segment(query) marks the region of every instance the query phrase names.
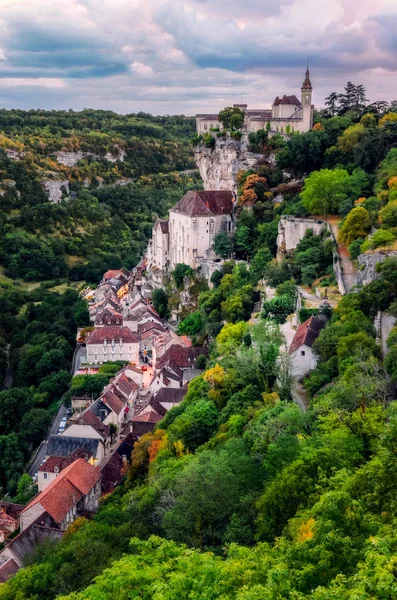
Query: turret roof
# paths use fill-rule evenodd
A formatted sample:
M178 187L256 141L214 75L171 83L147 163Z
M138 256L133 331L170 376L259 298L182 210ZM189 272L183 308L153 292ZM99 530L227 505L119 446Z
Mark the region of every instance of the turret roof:
M310 79L310 75L309 68L307 68L305 76L305 79L302 86L302 89L307 89L311 90L313 89L312 86Z

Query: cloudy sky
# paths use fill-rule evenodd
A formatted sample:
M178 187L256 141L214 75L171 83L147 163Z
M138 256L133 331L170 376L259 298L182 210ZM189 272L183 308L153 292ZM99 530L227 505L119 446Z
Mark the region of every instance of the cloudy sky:
M397 0L245 0L0 0L0 106L10 108L105 108L124 113L142 110L157 114L167 114L217 111L226 105L243 100L251 106L269 106L276 95L299 92L308 58L310 60L315 106L323 105L324 97L333 91L341 91L347 80L365 84L371 100L397 100Z

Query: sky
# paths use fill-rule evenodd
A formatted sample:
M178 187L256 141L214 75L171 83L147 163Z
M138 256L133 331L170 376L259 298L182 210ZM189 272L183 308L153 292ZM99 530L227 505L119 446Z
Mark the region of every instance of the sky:
M238 0L0 0L0 107L62 109L102 108L121 113L143 111L155 114L194 114L198 112L217 112L225 106L242 101L252 107L269 107L277 94L299 94L308 59L310 64L314 104L318 107L324 106L324 98L332 92L341 92L347 80L365 85L370 101L397 99L397 0Z

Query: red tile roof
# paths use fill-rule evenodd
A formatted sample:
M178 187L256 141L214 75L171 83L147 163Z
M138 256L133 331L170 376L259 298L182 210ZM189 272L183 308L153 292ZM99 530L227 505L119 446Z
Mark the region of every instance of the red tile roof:
M79 458L87 459L91 457L92 453L87 452L80 448L79 448L74 451L70 455L66 457L62 456L51 456L39 467L39 472L55 472L55 467L60 472L72 463Z
M83 496L87 495L100 479L100 473L99 469L86 462L84 459L78 459L63 470L60 475L49 484L46 489L36 496L27 506L23 512L27 511L36 504L40 503L43 508L54 520L58 524L62 522L72 507L78 503Z
M159 331L157 332L162 333L165 331L163 326L157 322L151 321L147 321L147 322L139 324L138 327L138 331L140 335L147 332L147 331L154 330Z
M316 316L312 316L306 321L298 327L289 349L289 354L291 354L297 350L300 347L304 345L311 347L318 336L321 330L326 324L324 320Z
M122 270L109 270L104 274L103 279L105 280L117 278L128 279L128 274L124 273L124 271Z
M234 197L231 191L218 190L210 191L199 191L190 191L173 207L172 211L182 213L191 216L210 216L226 214L232 214Z
M132 418L133 423L134 422L143 422L156 423L162 420L163 417L161 415L154 411L148 411L148 412L141 414L139 414Z
M122 393L124 395L128 398L136 391L140 388L133 380L129 378L123 373L116 377L114 384Z
M101 344L105 341L110 342L114 339L116 343L121 339L125 343L139 343L139 338L137 333L133 332L127 327L123 326L119 327L115 326L107 326L103 327L97 328L88 335L86 339L86 344Z
M102 394L100 398L103 403L109 407L112 411L118 415L123 411L125 407L125 403L114 393L114 389L111 388Z
M100 435L103 440L105 440L109 437L110 433L109 426L102 423L100 419L89 409L84 412L75 423L77 425L86 425L90 426ZM67 437L67 428L65 431ZM80 437L84 437L83 435Z
M158 370L166 366L170 366L172 368L184 368L193 367L195 359L200 355L207 354L206 348L198 347L188 348L177 345L173 345L163 354L159 360L156 360L155 368Z

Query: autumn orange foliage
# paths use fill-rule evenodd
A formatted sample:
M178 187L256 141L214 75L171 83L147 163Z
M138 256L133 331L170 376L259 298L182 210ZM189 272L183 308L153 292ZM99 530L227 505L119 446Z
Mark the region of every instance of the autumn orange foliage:
M313 528L315 524L315 519L313 518L309 518L307 522L302 523L302 524L299 529L298 536L298 541L304 542L309 540L313 538Z

